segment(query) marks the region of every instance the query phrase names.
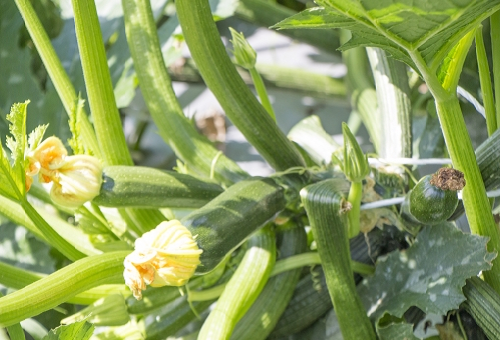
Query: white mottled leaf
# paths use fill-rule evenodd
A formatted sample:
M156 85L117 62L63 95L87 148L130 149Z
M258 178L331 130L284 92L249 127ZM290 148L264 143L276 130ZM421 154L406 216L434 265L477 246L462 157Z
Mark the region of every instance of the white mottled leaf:
M400 318L410 306L417 306L426 313L444 314L451 309L457 308L465 298L461 289L465 284L466 279L491 268L491 262L497 255L486 250L487 237L465 234L449 223L444 223L436 226L427 226L420 232L412 246L406 250L393 252L378 262L375 275L366 280L360 285L358 291L370 317L375 320L379 319L385 312Z

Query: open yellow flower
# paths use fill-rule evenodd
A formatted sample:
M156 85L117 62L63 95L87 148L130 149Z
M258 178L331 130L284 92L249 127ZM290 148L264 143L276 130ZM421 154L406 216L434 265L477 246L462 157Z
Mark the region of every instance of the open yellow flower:
M64 165L67 155L67 151L62 142L59 138L52 136L46 139L34 150L28 155L30 161L29 168L29 176L35 176L39 171L41 176L40 181L48 184L52 180L51 177L55 175L55 171Z
M159 287L168 285L173 286L182 286L191 278L200 262L199 258L202 251L198 246L189 230L185 227L177 220L161 222L156 228L144 234L140 238L135 241L135 251L128 255L125 259L124 264L125 268L124 273L125 284L130 288L135 298L139 300L142 298L142 290L146 289L146 285L150 285L153 287Z
M71 207L77 207L92 199L99 194L102 182L102 172L103 170L101 162L96 157L85 155L66 156L64 163L52 175L50 179L54 182L50 194L52 200L59 205Z

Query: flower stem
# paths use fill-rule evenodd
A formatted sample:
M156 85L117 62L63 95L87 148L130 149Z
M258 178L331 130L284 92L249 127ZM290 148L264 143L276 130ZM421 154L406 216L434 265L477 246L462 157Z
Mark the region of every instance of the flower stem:
M77 294L102 284L123 283L123 261L128 252L112 252L85 258L77 261L63 268L52 274L0 299L0 327L7 327L28 318L35 316L60 304L66 301Z
M206 84L215 95L228 117L247 139L269 163L272 167L279 171L283 171L293 167L304 167L305 163L299 152L278 127L250 90L242 80L227 53L212 17L208 0L177 0L176 5L177 13L182 30L192 56Z
M266 110L276 123L276 118L275 113L270 101L263 81L262 78L256 68L255 67L250 69L249 70L250 74L256 90L261 102L261 103Z
M348 198L349 203L352 205L351 210L349 210L347 214L348 220L348 237L352 238L358 235L360 231L360 209L362 194L363 187L362 182L351 182L351 186L349 191Z
M78 250L70 243L64 238L55 231L45 220L34 208L27 200L25 200L20 202L26 214L29 218L34 224L37 228L41 232L51 245L61 252L64 256L73 261L86 257L87 256Z

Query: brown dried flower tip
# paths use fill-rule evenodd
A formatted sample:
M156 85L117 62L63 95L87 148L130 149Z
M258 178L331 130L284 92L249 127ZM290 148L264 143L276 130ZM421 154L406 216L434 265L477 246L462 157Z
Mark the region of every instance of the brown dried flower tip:
M450 190L455 191L462 190L466 184L466 181L462 172L458 170L450 168L440 168L436 173L432 175L430 182L434 186L443 190Z
M344 214L348 212L352 209L352 205L348 200L344 199L342 199L341 202L339 214Z

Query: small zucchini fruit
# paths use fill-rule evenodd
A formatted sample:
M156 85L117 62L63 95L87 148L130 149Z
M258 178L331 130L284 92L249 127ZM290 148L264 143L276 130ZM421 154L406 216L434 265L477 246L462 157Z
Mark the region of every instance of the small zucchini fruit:
M441 168L435 174L424 176L407 195L402 206L402 213L406 220L417 223L432 225L446 221L454 212L459 202L457 192L458 190L462 190L465 185L465 181L463 173L457 170L449 168Z

